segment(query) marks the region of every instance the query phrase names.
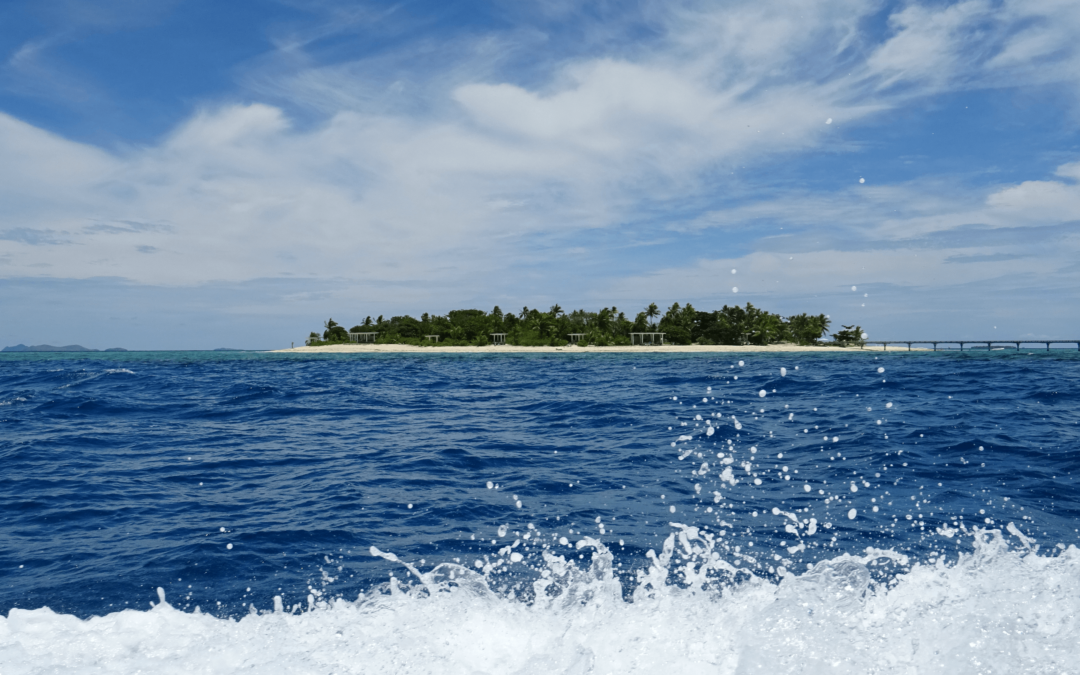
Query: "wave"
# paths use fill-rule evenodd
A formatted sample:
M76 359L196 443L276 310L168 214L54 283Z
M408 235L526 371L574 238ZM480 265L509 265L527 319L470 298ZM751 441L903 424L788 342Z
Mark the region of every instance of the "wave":
M809 570L770 581L717 556L707 535L696 528L675 524L659 555L651 550L629 598L612 567L613 555L597 540L587 537L567 547L545 547L535 561L537 574L530 584L500 585L497 572L516 552L507 547L499 561L483 561L474 569L464 564L441 564L427 572L372 547L371 554L400 563L405 574L350 601L313 588L306 605L286 608L278 596L272 609L249 608L250 614L238 620L172 608L159 588L160 602L147 611L128 610L84 620L45 609L12 611L0 621L0 670L5 673L228 673L247 671L278 673L637 673L692 669L715 673L1075 673L1080 631L1080 549L1072 546L1041 554L1022 536L1023 549L1010 549L999 529L973 531L974 550L953 561L913 563L891 550L868 549L861 555L846 554L814 564ZM875 566L899 565L901 572L876 582ZM577 554L590 557L587 567L576 567ZM333 583L335 566L322 578Z
M135 372L125 368L112 368L96 372L79 371L80 373L71 375L80 378L61 386L57 388L61 389L65 389L84 384L102 377L106 375L119 374L127 374L134 375Z

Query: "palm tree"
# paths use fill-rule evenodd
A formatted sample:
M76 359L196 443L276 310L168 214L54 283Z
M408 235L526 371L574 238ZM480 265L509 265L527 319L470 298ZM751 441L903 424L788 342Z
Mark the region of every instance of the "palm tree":
M598 331L602 333L606 333L610 332L611 324L611 313L609 309L603 307L597 315L595 325Z
M556 320L553 313L548 313L546 314L540 314L539 318L536 322L536 328L541 336L546 338L554 336L556 332Z
M656 324L655 320L660 314L658 307L655 303L651 303L647 308L645 314L646 318L650 319L650 325L655 331Z
M556 318L563 314L564 314L563 310L559 304L556 304L551 307L549 311L552 317Z

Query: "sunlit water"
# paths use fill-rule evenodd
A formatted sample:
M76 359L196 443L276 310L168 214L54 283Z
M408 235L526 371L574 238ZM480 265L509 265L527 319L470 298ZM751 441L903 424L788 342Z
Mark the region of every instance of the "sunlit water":
M273 673L619 673L673 671L736 673L1080 673L1080 354L1054 352L681 355L628 354L303 356L241 353L16 354L0 356L0 673L268 672Z

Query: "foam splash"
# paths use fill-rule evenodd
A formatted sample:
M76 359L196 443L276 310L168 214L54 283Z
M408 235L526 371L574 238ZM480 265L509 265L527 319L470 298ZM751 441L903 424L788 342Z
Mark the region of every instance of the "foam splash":
M711 537L695 527L675 523L659 554L651 550L632 596L627 599L613 569L613 554L599 540L583 536L571 550L591 553L589 564L580 568L551 548L540 551L529 601L492 588L494 566L478 571L445 562L426 572L376 548L371 553L403 565L415 581L408 584L396 579L351 601L337 598L286 611L277 597L272 610L256 611L238 621L173 609L159 588L159 602L148 611L127 610L86 620L43 610L13 610L0 621L0 664L3 673L175 673L290 672L532 673L653 672L658 669L704 668L714 673L920 673L951 672L1040 673L1075 672L1076 646L1080 641L1080 550L1073 546L1040 556L1025 540L1023 550L1011 550L999 529L972 532L974 550L951 563L914 563L891 551L869 549L860 557L847 554L820 562L802 574L785 573L779 582L769 581L717 555ZM886 563L905 569L886 581L874 581L873 568Z

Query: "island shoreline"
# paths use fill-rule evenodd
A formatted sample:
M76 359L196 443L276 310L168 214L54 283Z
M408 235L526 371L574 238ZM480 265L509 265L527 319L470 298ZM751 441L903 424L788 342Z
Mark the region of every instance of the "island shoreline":
M277 353L313 354L318 353L347 354L413 353L503 354L512 353L553 353L582 354L625 353L671 354L762 353L866 353L908 351L907 346L891 346L887 349L827 346L805 346L792 344L762 345L671 345L655 346L645 345L625 346L585 347L570 345L565 347L500 345L496 346L420 346L401 344L339 344L340 345L305 346L271 351ZM909 351L930 351L924 348L914 348Z

